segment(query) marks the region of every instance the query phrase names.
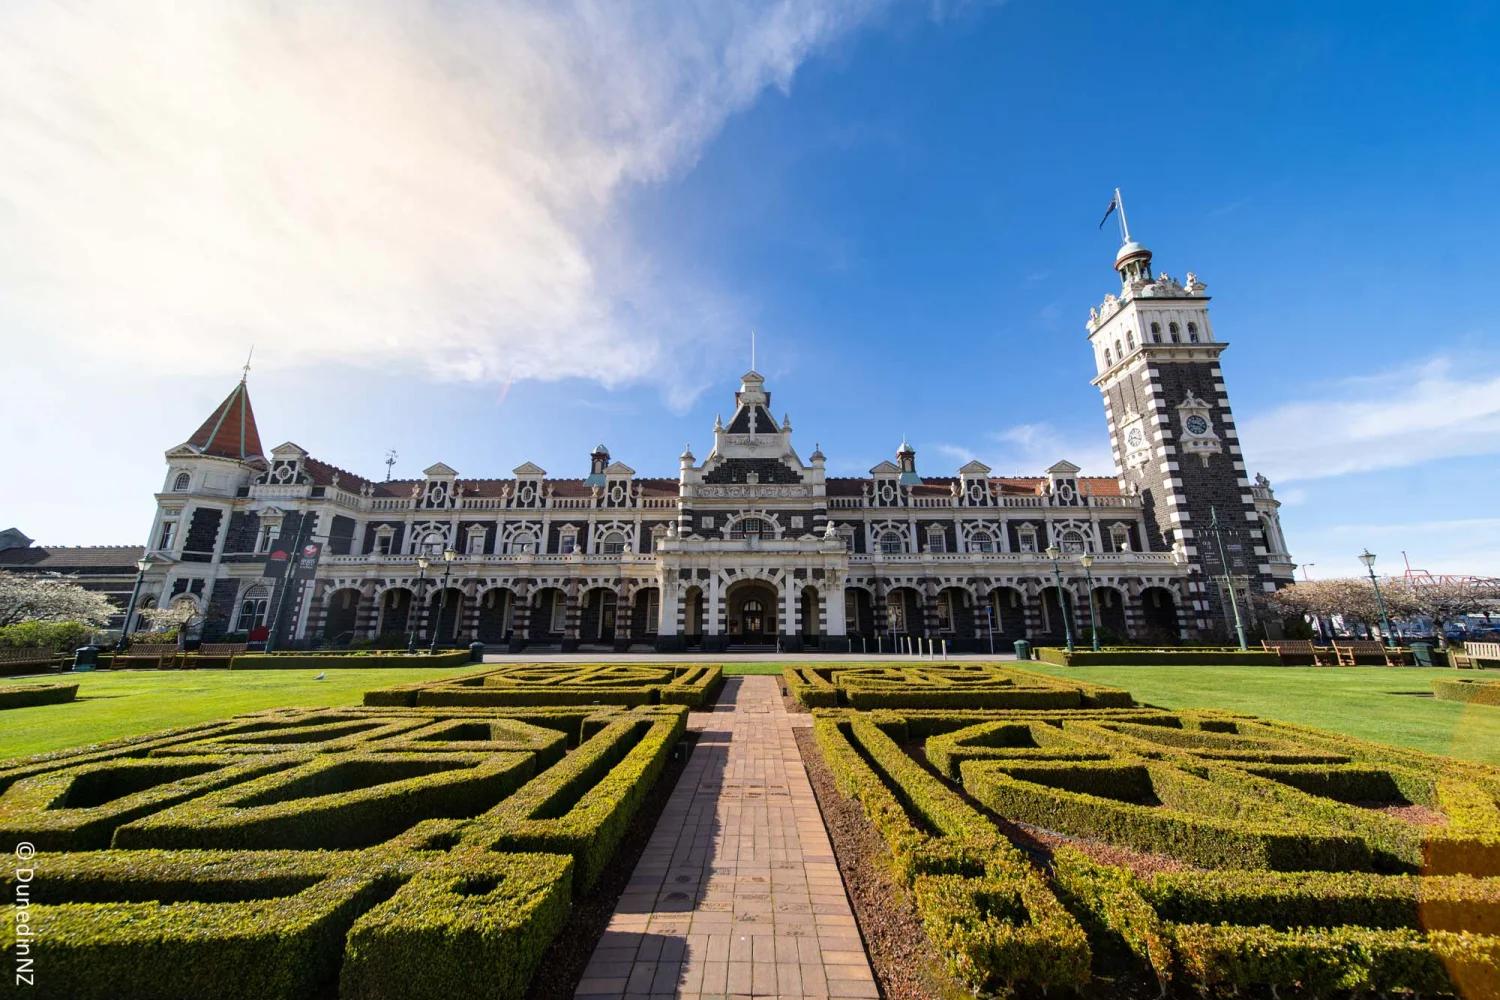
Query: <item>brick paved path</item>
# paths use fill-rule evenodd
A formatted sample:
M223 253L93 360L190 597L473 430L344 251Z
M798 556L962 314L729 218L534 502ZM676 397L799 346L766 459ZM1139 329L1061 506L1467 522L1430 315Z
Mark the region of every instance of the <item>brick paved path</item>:
M697 745L574 995L591 998L715 1000L745 997L822 998L879 996L794 738L792 718L784 711L778 676L727 677L716 712L692 714L689 725L700 733Z

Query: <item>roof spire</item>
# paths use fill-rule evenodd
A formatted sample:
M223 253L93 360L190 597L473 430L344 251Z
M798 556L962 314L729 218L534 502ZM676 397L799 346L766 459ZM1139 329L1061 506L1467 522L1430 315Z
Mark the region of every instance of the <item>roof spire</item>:
M251 370L251 361L253 357L253 353L254 345L252 344L249 351L246 362L242 369L242 373L241 384L243 385L247 380L249 371Z
M264 455L246 385L246 379L244 375L230 393L187 441L187 445L194 447L202 454L241 460L263 459Z

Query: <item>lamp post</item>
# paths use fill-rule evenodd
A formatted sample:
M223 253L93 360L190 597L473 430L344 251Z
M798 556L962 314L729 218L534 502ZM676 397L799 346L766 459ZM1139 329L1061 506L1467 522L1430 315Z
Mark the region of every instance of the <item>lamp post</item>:
M420 606L420 595L425 577L425 572L429 564L429 560L426 555L418 555L416 561L419 568L419 576L416 591L413 595L412 605L409 611L409 636L407 654L414 654L415 648L418 610Z
M439 614L433 626L429 654L437 654L438 634L442 624L442 614L446 608L446 595L452 563L457 557L457 553L451 546L443 551L444 572L441 593Z
M1100 652L1100 644L1098 634L1098 621L1091 575L1090 570L1093 560L1092 555L1086 551L1080 557L1080 563L1084 569L1088 591L1091 628L1092 648L1094 652Z
M152 569L153 563L149 557L144 557L136 561L138 572L129 601L123 623L121 635L115 648L117 652L123 652L126 648L129 632L129 628L145 573Z
M1049 545L1045 553L1053 564L1060 611L1065 629L1066 648L1071 655L1075 650L1074 639L1067 610L1058 561L1060 551L1056 545Z
M1358 557L1367 569L1373 586L1381 617L1383 632L1385 636L1387 647L1394 649L1396 646L1389 622L1376 576L1373 569L1376 556L1366 548Z
M1228 587L1230 601L1233 612L1239 648L1243 651L1248 649L1244 626L1241 616L1233 579L1223 542L1222 531L1218 522L1216 508L1211 507L1211 518L1210 529L1214 535L1220 560L1224 573L1224 579Z

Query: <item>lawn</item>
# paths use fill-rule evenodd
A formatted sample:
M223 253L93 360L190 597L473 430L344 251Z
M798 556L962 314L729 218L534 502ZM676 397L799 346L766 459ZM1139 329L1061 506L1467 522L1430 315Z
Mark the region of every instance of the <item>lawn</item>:
M1500 764L1500 707L1438 701L1432 697L1430 678L1454 676L1449 669L1362 667L1345 668L1136 666L1071 668L1033 662L1023 665L1033 671L1116 686L1131 691L1138 701L1172 709L1211 708L1237 710L1441 754Z
M325 680L315 680L319 670L226 671L222 670L92 672L5 679L6 684L66 680L80 685L76 701L66 704L0 711L0 760L228 717L240 713L280 707L327 707L361 703L364 690L473 670L472 664L452 668L329 669Z

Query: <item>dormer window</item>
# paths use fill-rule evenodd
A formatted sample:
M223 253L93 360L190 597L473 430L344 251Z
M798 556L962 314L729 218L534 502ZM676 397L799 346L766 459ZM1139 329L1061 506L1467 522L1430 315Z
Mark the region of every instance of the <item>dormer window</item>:
M1189 322L1187 325L1188 337L1190 343L1199 343L1199 336L1197 327L1195 322Z
M1179 328L1177 322L1171 322L1168 327L1169 333L1169 338L1171 343L1179 343L1180 341Z
M172 489L176 492L184 492L188 490L190 485L190 475L186 472L181 472L175 477Z
M1161 343L1161 329L1160 324L1156 322L1152 322L1150 325L1151 341L1154 343Z

